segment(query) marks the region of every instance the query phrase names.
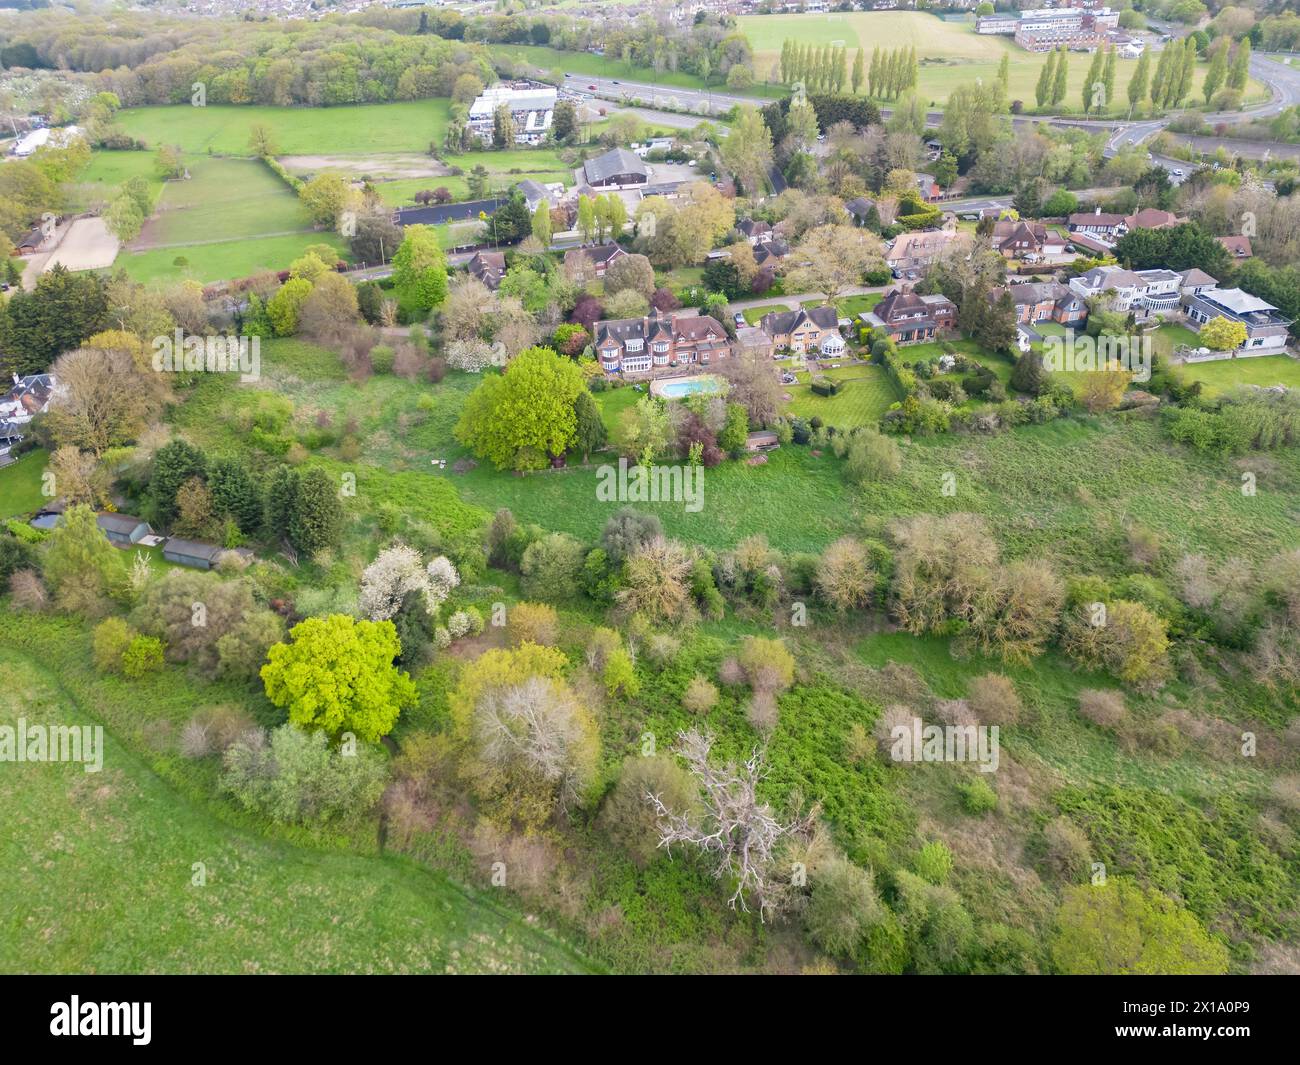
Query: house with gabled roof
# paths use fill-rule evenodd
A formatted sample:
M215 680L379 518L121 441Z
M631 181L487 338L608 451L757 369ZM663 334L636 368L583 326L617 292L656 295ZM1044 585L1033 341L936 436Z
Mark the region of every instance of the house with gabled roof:
M834 305L826 305L815 308L801 308L792 311L770 312L762 317L759 327L771 338L774 349L786 349L798 353L818 353L829 336L834 336L836 341L842 341L838 333L838 312Z
M480 251L473 256L467 265L468 273L494 291L498 288L506 269L505 254L501 252Z
M948 298L940 294L922 295L901 288L890 290L872 310L858 316L874 330L886 332L896 344L918 343L933 340L942 331L956 329L958 308Z
M640 375L691 365L708 366L726 357L730 352L730 343L725 329L716 319L690 311L660 312L653 308L645 318L619 320L602 320L595 323L593 348L602 368L607 374Z
M1241 235L1229 235L1216 238L1218 242L1227 250L1230 256L1235 259L1249 258L1253 256L1253 249L1249 238Z
M610 264L628 253L614 241L598 245L593 245L572 249L565 253L564 260L566 275L575 282L603 278Z
M1124 217L1125 225L1128 231L1132 231L1136 229L1147 229L1154 230L1158 229L1171 228L1186 220L1177 217L1174 213L1156 208L1148 207Z
M1061 237L1041 223L1006 219L995 223L991 239L993 248L1007 258L1020 259L1027 255L1059 254L1064 251L1065 242Z
M1016 322L1027 324L1050 321L1065 325L1080 323L1087 319L1088 309L1085 300L1065 285L1055 281L1012 284L1007 290L1011 294L1016 313ZM1003 290L999 289L990 294L991 301L996 302Z
M772 226L767 222L751 219L746 219L737 223L736 230L753 246L770 243L774 238Z
M1127 216L1113 213L1103 213L1098 206L1093 212L1081 212L1069 215L1067 223L1070 234L1090 239L1108 248L1128 232Z

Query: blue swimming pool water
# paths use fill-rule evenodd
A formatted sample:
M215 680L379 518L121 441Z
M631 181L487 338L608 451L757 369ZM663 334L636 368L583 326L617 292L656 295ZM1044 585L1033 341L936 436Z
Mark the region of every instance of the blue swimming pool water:
M706 391L717 391L717 381L711 377L695 378L679 381L665 382L660 389L660 394L668 398L681 398L688 395Z

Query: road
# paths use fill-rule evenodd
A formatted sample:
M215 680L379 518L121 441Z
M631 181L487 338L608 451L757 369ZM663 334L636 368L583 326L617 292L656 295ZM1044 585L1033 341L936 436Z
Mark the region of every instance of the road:
M572 91L584 93L632 107L654 108L692 112L697 123L701 118L726 112L735 106L744 104L763 105L771 100L723 91L705 91L673 86L656 85L571 72L565 74L564 87Z

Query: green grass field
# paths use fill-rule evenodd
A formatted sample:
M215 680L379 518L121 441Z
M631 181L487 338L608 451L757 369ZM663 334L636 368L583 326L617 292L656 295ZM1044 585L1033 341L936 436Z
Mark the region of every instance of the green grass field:
M431 141L441 144L449 119L449 99L426 100L325 108L215 105L206 107L158 106L124 109L117 117L122 129L154 149L163 144L176 144L188 152L249 156L249 133L256 123L271 128L277 155L332 154L361 157L370 153L427 152Z
M905 11L741 16L738 21L755 52L756 76L767 83L779 79L778 61L784 39L819 45L843 43L849 50L849 64L857 47L865 49L864 62L869 62L873 49L916 48L919 64L918 93L926 104L942 104L956 87L981 79L994 80L1003 54L1011 54L1008 98L1023 100L1029 109L1034 106L1034 91L1044 58L1019 48L1010 37L975 34L974 20L946 21L925 12ZM1068 71L1068 88L1063 107L1081 110L1081 94L1090 56L1071 53ZM1128 99L1122 96L1138 60L1117 59L1116 87L1126 109ZM1266 91L1252 79L1246 98L1264 98ZM1199 88L1207 64L1201 64L1194 81Z
M328 243L346 255L346 243L334 233L314 231L294 192L258 160L194 156L187 158L191 179L164 183L155 212L131 250L123 250L115 263L140 282L155 282L190 277L204 283L248 276L263 270L283 270L310 244ZM178 267L178 257L186 261Z
M837 395L828 397L819 396L812 391L807 375L801 374L801 383L784 387L792 398L786 406L787 413L805 418L820 417L825 424L848 430L863 425L878 425L887 408L899 398L896 391L881 367L870 365L847 367L829 371L828 375L844 382L843 388Z
M757 325L766 314L787 312L792 308L783 304L776 304L747 308L742 313L747 323L753 326Z
M615 57L604 57L585 52L573 52L538 46L504 45L491 45L490 49L494 55L507 57L532 66L545 73L566 72L624 80L642 85L664 86L664 95L671 95L672 87L703 89L706 83L698 76L682 71L664 71L656 75L652 68L628 65ZM780 97L785 93L776 87L759 84L747 91L746 95ZM710 79L709 87L718 92L726 93L725 79L716 75Z
M488 897L467 891L404 859L300 847L246 830L169 786L107 728L103 771L89 775L79 764L9 764L0 779L7 828L0 843L0 969L7 972L410 973L576 972L587 968L573 953ZM0 634L0 662L14 680L0 696L0 723L100 724L68 685L66 667L55 675L48 658L19 648L73 632L66 623L47 620L37 635L16 636L13 626ZM166 694L161 684L135 712L149 713ZM206 883L194 885L195 863L203 863ZM90 679L88 694L101 694L98 680ZM84 652L79 673L90 674ZM106 694L124 702L128 692Z
M42 490L42 476L48 457L47 451L38 449L20 457L11 465L0 470L0 520L29 513L39 508L47 499Z
M111 200L123 183L137 176L145 178L149 183L156 200L164 185L156 173L154 153L147 152L119 151L100 151L93 152L91 160L76 182L69 185L70 206L77 211L84 211Z
M1292 389L1300 389L1300 360L1284 355L1272 355L1201 363L1185 364L1185 372L1190 379L1204 382L1204 392L1209 396L1219 395L1237 386L1247 384L1265 387L1284 385Z
M461 175L376 180L376 187L384 202L393 206L411 205L415 193L422 190L446 187L458 201L470 198L467 175L480 164L489 172L489 192L502 192L523 180L530 179L544 184L558 182L568 185L573 184L573 168L566 166L555 151L538 148L466 153L447 157L447 163L463 171Z

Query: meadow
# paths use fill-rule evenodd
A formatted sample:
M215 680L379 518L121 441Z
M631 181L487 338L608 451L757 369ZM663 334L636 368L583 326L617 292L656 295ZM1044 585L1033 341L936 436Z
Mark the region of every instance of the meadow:
M843 43L849 50L849 63L858 47L865 49L864 62L869 62L873 49L916 48L919 64L918 94L928 106L942 104L957 87L979 79L994 80L1003 55L1010 55L1009 99L1024 101L1028 109L1034 108L1034 91L1044 58L1019 48L1010 37L975 34L973 20L945 20L924 12L906 11L741 16L738 21L755 52L756 76L767 82L779 80L778 62L783 41L788 39L819 45ZM1071 53L1064 109L1080 109L1082 88L1091 57ZM1122 94L1138 61L1118 58L1116 80ZM1246 93L1249 100L1267 96L1263 86L1252 80ZM1195 79L1198 86L1208 65L1201 63Z
M346 244L337 234L315 230L293 191L258 160L195 155L186 158L190 179L164 182L154 212L138 239L120 253L115 265L124 268L131 277L143 283L189 277L204 283L250 275L265 270L282 270L310 244L329 243L345 256Z
M376 188L385 203L394 206L408 205L417 191L446 187L457 201L471 198L467 179L474 168L481 165L489 173L489 193L504 191L524 180L531 179L543 184L561 182L571 186L573 182L573 168L565 164L556 151L543 148L524 148L500 151L480 151L447 156L445 162L463 172L458 175L443 175L426 177L381 179L375 181Z
M0 696L0 723L105 725L104 770L94 775L73 764L29 764L0 773L0 796L8 825L0 844L0 969L8 972L309 973L474 973L591 971L572 951L500 904L400 857L297 845L232 820L229 812L177 790L147 764L165 756L121 742L111 716L139 716L142 700L154 728L166 722L165 712L203 694L176 669L138 690L91 671L86 636L78 624L51 619L19 625L11 614L0 625L0 663L14 680ZM201 862L204 883L194 883Z
M270 128L276 154L334 154L350 156L398 152L426 153L431 143L441 144L450 118L448 98L326 108L218 105L195 107L182 105L129 108L118 113L118 122L124 131L155 149L164 144L178 145L186 152L249 156L249 137L252 126L260 124Z
M854 489L843 479L840 459L796 444L780 448L760 467L730 461L706 472L703 510L693 514L671 504L657 508L669 533L711 547L729 547L747 535L762 533L781 550L817 551L847 532L880 527L896 517L925 512L970 511L984 515L1010 556L1051 559L1066 572L1111 572L1122 564L1126 527L1135 523L1154 530L1172 555L1196 551L1258 560L1297 544L1292 500L1300 489L1300 455L1286 450L1253 459L1260 483L1256 497L1242 496L1237 462L1205 456L1170 442L1153 419L1080 416L984 438L952 434L903 442L903 469L895 480ZM351 420L361 447L358 508L372 511L389 491L422 503L422 513L472 522L505 505L521 520L593 540L608 517L608 507L597 499L595 469L572 468L520 476L476 462L452 436L466 396L482 378L454 371L435 386L381 375L359 384L349 380L334 355L300 342L264 342L260 388L205 380L177 415L178 428L214 453L246 446L235 424L240 412L258 404L258 389L286 395L295 402L294 424L308 427L322 410L339 426ZM626 387L598 396L610 426L638 394ZM943 473L956 473L956 496L940 496ZM851 396L866 380L852 382L843 396ZM447 469L433 469L432 459L447 459ZM886 402L878 380L875 404ZM454 472L458 459L471 468Z
M69 187L70 207L77 211L85 211L110 201L122 184L135 177L142 177L148 182L155 201L162 190L163 183L157 172L155 155L149 152L96 150L92 155L90 162Z

